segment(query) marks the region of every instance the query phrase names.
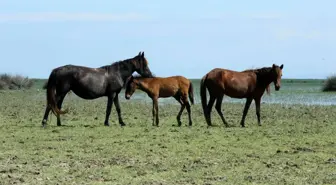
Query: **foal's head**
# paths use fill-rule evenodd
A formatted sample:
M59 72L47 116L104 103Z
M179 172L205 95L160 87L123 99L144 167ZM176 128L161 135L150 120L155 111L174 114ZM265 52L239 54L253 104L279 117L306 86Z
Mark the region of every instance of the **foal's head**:
M274 84L275 86L275 90L277 91L279 90L281 86L281 81L282 75L283 63L280 67L274 64L273 63L272 69L272 71L271 69L273 76L272 74Z
M149 68L148 66L148 62L144 55L144 52L139 52L139 53L135 58L134 56L133 64L135 68L135 71L143 77L153 77L152 73Z
M131 76L127 83L125 93L125 97L128 101L133 94L138 87L139 89L139 84L140 84L138 80L139 79L137 79L132 76Z

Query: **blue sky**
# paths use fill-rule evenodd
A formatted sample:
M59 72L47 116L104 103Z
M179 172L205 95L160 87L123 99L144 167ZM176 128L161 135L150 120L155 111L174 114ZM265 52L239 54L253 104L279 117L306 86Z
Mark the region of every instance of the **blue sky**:
M279 1L229 1L219 0L197 1L185 1L173 0L164 2L147 0L139 1L122 1L100 0L91 1L77 0L57 0L52 1L42 0L0 0L0 73L20 74L36 78L47 78L52 69L62 65L69 64L97 67L134 56L140 51L144 51L152 71L158 76L182 75L191 78L200 78L210 70L217 67L238 70L268 66L274 64L284 64L283 78L323 78L336 72L336 1L329 0L313 1L308 0L302 1L283 0Z

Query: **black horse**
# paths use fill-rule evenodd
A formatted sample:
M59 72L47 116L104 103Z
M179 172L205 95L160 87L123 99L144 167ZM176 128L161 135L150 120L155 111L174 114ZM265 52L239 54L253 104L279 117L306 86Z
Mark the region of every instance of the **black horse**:
M42 122L43 128L46 124L50 110L57 116L57 126L61 126L60 114L64 114L68 111L61 111L62 103L66 95L69 91L73 91L78 96L84 99L94 99L105 96L108 97L106 112L105 125L109 127L109 118L113 102L114 102L118 115L119 123L122 127L126 124L122 120L118 95L128 79L135 71L144 77L151 77L153 76L148 66L147 60L144 56L144 52L140 52L137 56L123 61L116 62L110 65L99 67L101 68L91 68L80 66L69 65L63 66L53 69L46 85L47 93L47 104Z

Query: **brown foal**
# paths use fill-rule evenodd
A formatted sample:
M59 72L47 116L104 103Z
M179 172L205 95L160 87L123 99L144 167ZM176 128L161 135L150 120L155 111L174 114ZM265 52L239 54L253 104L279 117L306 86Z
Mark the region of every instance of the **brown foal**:
M191 112L190 105L188 99L189 95L190 102L194 105L193 87L191 81L182 76L174 76L165 78L157 77L150 78L136 77L132 76L127 84L125 94L125 98L129 100L136 89L139 89L147 93L147 94L153 101L153 107L152 111L153 117L153 125L159 126L158 107L158 98L174 97L181 105L181 108L177 116L178 126L181 126L181 114L186 107L188 114L189 122L189 126L192 126Z

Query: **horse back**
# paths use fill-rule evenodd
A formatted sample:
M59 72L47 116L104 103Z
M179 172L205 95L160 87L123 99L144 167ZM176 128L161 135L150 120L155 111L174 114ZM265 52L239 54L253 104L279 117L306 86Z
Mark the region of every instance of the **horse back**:
M207 78L205 82L210 92L216 94L220 94L224 93L232 97L236 97L239 98L251 93L255 90L256 84L256 77L255 73L251 72L241 72L230 70L218 68L215 68L207 74Z
M166 78L161 77L149 78L150 80L148 83L148 88L151 88L151 91L159 93L159 96L162 97L168 97L173 96L177 93L180 92L183 94L188 94L188 90L190 85L190 81L186 78L182 76L173 76L169 77L164 77Z

